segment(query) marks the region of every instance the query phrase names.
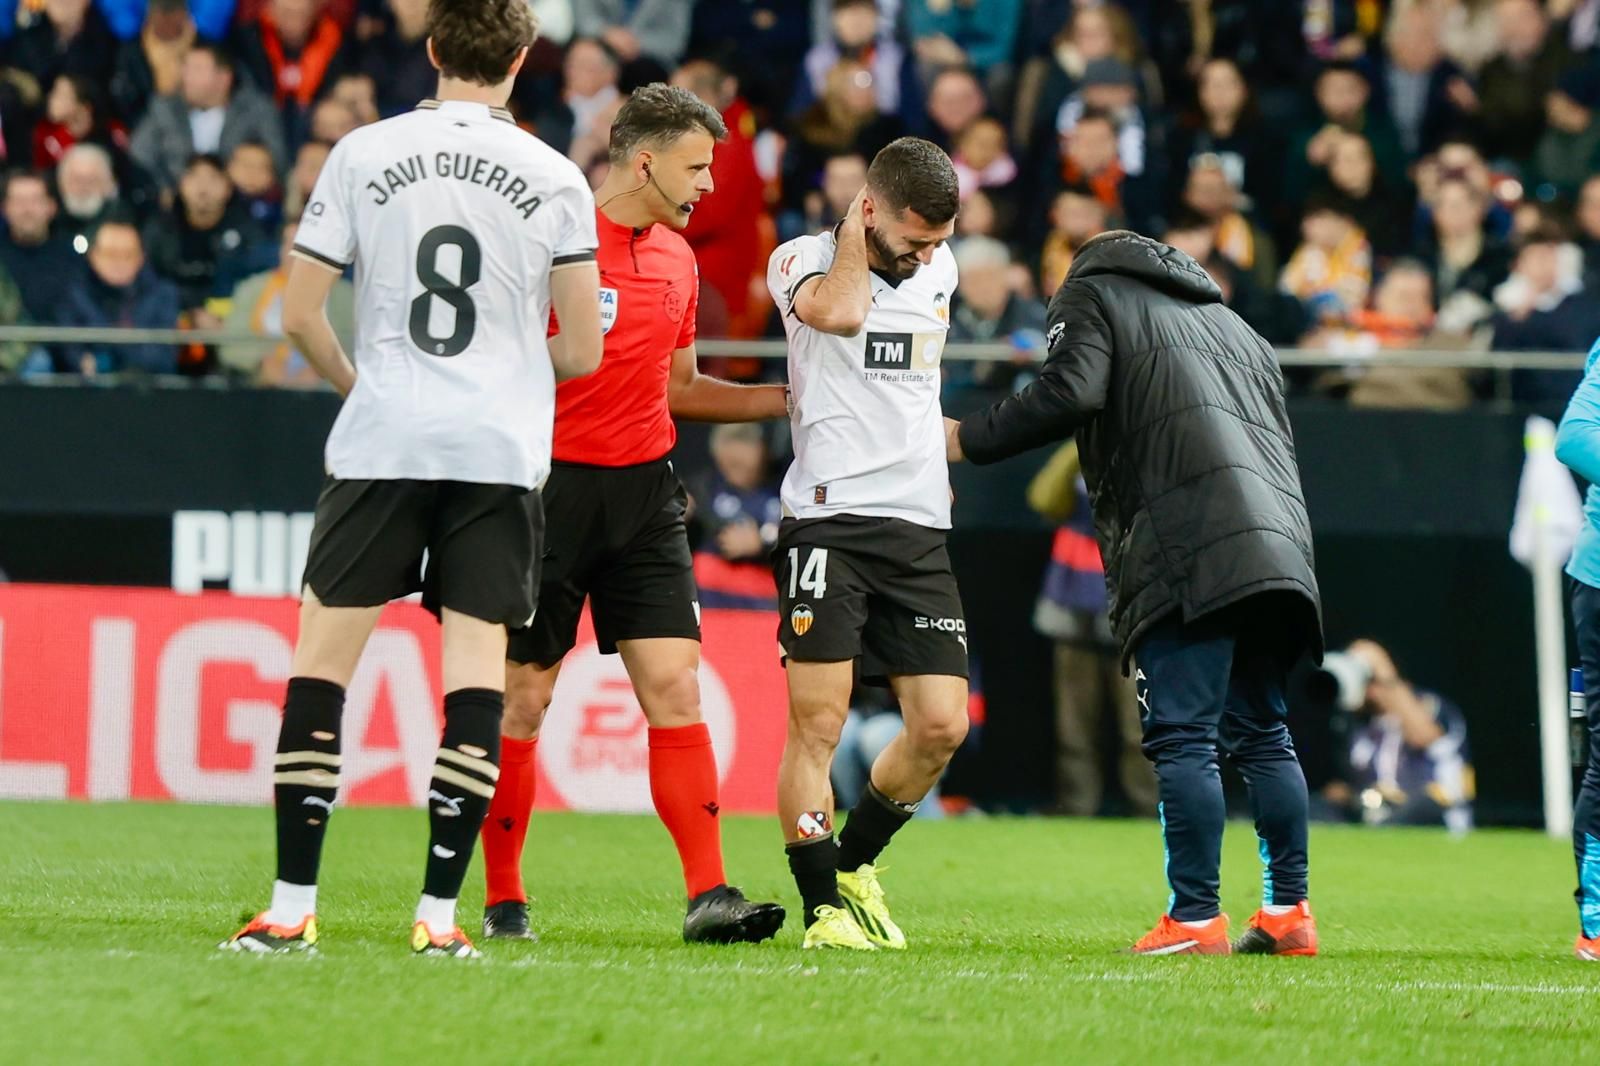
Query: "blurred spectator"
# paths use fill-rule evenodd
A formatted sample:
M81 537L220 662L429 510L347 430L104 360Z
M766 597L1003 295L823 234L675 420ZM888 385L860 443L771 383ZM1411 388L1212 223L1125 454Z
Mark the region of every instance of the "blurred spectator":
M1303 242L1285 265L1280 287L1306 304L1312 318L1326 322L1341 321L1365 305L1370 287L1372 270L1371 250L1364 233L1344 207L1330 200L1315 200L1308 204L1302 222Z
M1432 208L1433 238L1423 246L1423 256L1433 275L1436 301L1442 306L1458 293L1468 293L1486 302L1495 288L1504 280L1510 266L1510 255L1503 245L1491 239L1485 230L1487 196L1465 178L1452 176L1437 182Z
M693 5L682 0L582 0L573 6L575 31L578 36L601 39L625 64L647 56L670 68L678 62L688 42Z
M886 115L904 115L914 111L920 97L912 64L907 63L904 50L894 38L892 24L883 26L875 0L831 0L830 33L818 39L806 54L803 63L805 75L799 82L790 109L792 113L801 113L826 92L830 74L843 59L855 62L867 71L879 113Z
M957 136L986 111L989 102L981 84L972 72L964 68L947 68L935 74L928 88L926 106L928 127L924 132L925 136L947 150L953 148Z
M1091 110L1082 114L1071 133L1061 138L1062 154L1058 164L1060 173L1042 184L1051 191L1063 186L1087 188L1106 211L1113 224L1142 230L1153 211L1154 205L1150 190L1137 180L1130 180L1118 159L1117 129L1113 117L1103 112Z
M67 289L82 269L82 263L66 237L52 236L51 228L58 209L45 178L36 172L21 170L12 172L7 178L0 207L6 223L4 233L0 238L0 262L18 287L26 314L33 322L48 324L55 318L55 307L61 293Z
M1138 178L1153 170L1157 160L1152 151L1159 143L1152 121L1139 106L1132 68L1116 59L1094 60L1085 70L1080 89L1066 100L1058 113L1056 127L1058 135L1068 135L1086 110L1093 109L1110 115L1118 128L1118 157L1123 171L1131 177Z
M1475 781L1470 759L1465 718L1455 705L1436 693L1416 688L1400 676L1389 654L1375 642L1364 640L1353 643L1342 656L1330 656L1336 664L1353 663L1353 679L1363 691L1336 707L1352 714L1348 753L1348 773L1325 786L1322 797L1343 819L1374 825L1442 825L1459 832L1471 829Z
M19 31L11 41L8 63L32 76L41 89L47 88L62 73L85 76L98 86L107 84L112 70L117 45L103 16L88 0L45 0L41 7L27 8L39 13L27 27Z
M798 117L786 154L784 187L791 206L801 206L805 192L817 186L822 167L828 158L839 153L856 153L870 160L879 150L904 132L903 123L895 116L879 112L867 69L855 61L843 60L829 74L827 86L822 96Z
M1461 77L1463 72L1446 58L1442 39L1440 10L1436 7L1417 6L1392 12L1385 34L1386 58L1379 63L1375 84L1382 104L1397 133L1402 150L1412 159L1434 150L1461 122L1461 114L1451 97L1450 84Z
M301 145L289 174L284 193L284 215L286 219L297 221L312 195L318 178L331 150L331 144L312 140Z
M1498 351L1584 351L1600 332L1600 312L1593 295L1583 290L1582 253L1558 226L1544 225L1525 237L1519 246L1510 277L1494 290L1493 346ZM1577 371L1540 371L1518 370L1513 373L1513 397L1528 402L1566 402L1582 375Z
M274 173L270 152L260 142L245 142L237 146L227 162L227 175L233 186L240 206L264 234L277 231L282 222L283 208L283 191Z
M350 132L359 127L360 122L355 112L345 104L331 97L319 101L313 106L308 123L308 139L334 145Z
M1014 110L1013 134L1019 144L1048 145L1063 102L1078 89L1089 63L1103 59L1116 59L1140 73L1143 102L1151 106L1162 102L1160 80L1144 59L1140 38L1126 12L1115 3L1088 5L1073 4L1067 20L1043 56L1030 60L1020 76Z
M1318 390L1342 392L1353 407L1460 409L1472 401L1469 372L1453 367L1406 368L1387 366L1361 366L1361 358L1377 351L1421 347L1459 346L1459 339L1442 336L1433 330L1435 319L1432 278L1426 266L1414 260L1399 260L1385 273L1375 289L1371 308L1355 312L1344 326L1326 329L1306 340L1307 345L1352 354L1351 367L1322 374L1317 381Z
M792 96L802 61L811 44L811 14L806 4L776 0L725 0L719 3L695 3L690 42L690 53L718 51L739 75L748 97L781 113Z
M1005 244L990 237L973 236L962 240L953 252L961 278L950 316L948 342L1009 343L1013 353L1011 364L992 362L964 362L946 365L945 378L947 385L960 386L977 384L1010 387L1017 382L1021 370L1043 361L1045 350L1046 308L1038 301L1013 292L1010 283L1011 256Z
M381 115L388 116L408 110L436 91L438 76L428 58L426 46L427 30L427 0L386 0L387 17L379 34L361 43L359 68L371 77L378 90L378 105Z
M381 116L378 106L378 92L376 82L371 74L357 71L346 71L330 82L327 91L328 98L347 108L360 126L378 122Z
M1309 57L1305 33L1307 5L1279 0L1211 0L1206 4L1191 7L1194 53L1190 61L1191 71L1212 57L1234 60L1257 96L1271 122L1287 118L1294 104L1294 89L1301 83L1303 71Z
M997 118L982 116L972 122L956 139L952 160L958 179L960 196L963 203L975 192L982 189L996 210L999 230L1010 233L1017 218L1017 191L1019 168L1008 148L1006 128Z
M1055 452L1028 485L1027 502L1034 511L1058 526L1034 613L1034 629L1054 642L1054 686L1056 718L1056 813L1088 817L1100 813L1104 799L1104 766L1107 760L1101 737L1107 718L1113 727L1119 781L1131 815L1149 817L1156 812L1157 791L1153 765L1142 755L1142 726L1134 681L1123 674L1118 646L1108 621L1106 581L1087 490L1081 473L1077 444L1069 441Z
M138 228L127 222L111 219L95 229L86 259L88 267L58 299L57 324L71 327L173 329L177 324L179 305L177 289L147 268ZM98 374L132 370L161 374L175 373L179 365L176 347L165 344L121 344L117 345L64 345L57 357L56 371L93 377Z
M700 544L695 553L695 573L703 606L770 609L776 606L776 591L768 558L777 536L781 509L777 483L770 477L767 451L759 425L749 423L720 425L712 431L710 444L713 467L695 487L692 521Z
M1562 72L1574 62L1564 34L1554 32L1548 15L1537 0L1496 0L1494 11L1500 52L1482 68L1475 90L1465 86L1457 92L1457 103L1476 119L1480 143L1487 158L1525 161L1531 156L1544 128L1546 98Z
M118 201L118 189L111 158L104 148L94 144L79 144L67 150L57 167L56 178L61 208L56 220L56 230L69 240L77 254L88 252L90 233L115 212L125 214Z
M1175 213L1172 223L1161 237L1162 241L1188 254L1203 266L1222 292L1224 303L1271 344L1294 345L1303 335L1308 325L1306 309L1296 297L1278 290L1275 285L1261 286L1250 272L1242 269L1218 252L1216 244L1217 228L1208 218L1187 208Z
M1244 212L1239 187L1231 180L1225 163L1220 157L1200 156L1192 160L1181 198L1181 207L1197 214L1211 223L1214 250L1238 268L1251 274L1258 285L1268 288L1276 286L1278 270L1277 248L1268 235L1251 221Z
M1291 141L1285 163L1283 182L1292 204L1297 190L1302 195L1309 188L1314 171L1328 167L1336 143L1344 133L1362 134L1369 142L1379 171L1388 182L1398 183L1405 178L1405 159L1398 137L1386 113L1370 104L1371 88L1364 74L1351 62L1336 62L1326 66L1319 72L1315 84L1316 117L1311 125L1302 127Z
M620 65L615 54L607 46L592 38L578 38L569 45L563 65L563 103L571 115L570 133L567 138L567 154L582 167L606 152L611 122L623 99L618 84Z
M1049 211L1050 229L1041 247L1037 289L1047 302L1064 282L1077 249L1090 238L1108 229L1108 212L1105 205L1084 186L1070 186L1056 194Z
M993 237L999 234L999 228L996 207L984 190L975 190L964 202L956 219L955 238L957 242L966 237L977 236Z
M232 49L237 58L240 75L260 91L271 96L280 113L287 143L294 147L308 135L310 109L325 85L331 85L352 63L342 27L326 9L324 0L269 0L251 21L240 21L235 27Z
M133 124L144 114L152 97L175 94L180 90L182 59L197 38L197 28L185 0L149 0L142 27L132 39L123 40L118 46L115 68L110 84L110 95L117 113L126 123Z
M194 46L183 58L180 94L156 98L134 132L131 151L135 161L147 170L163 190L172 190L189 158L200 152L228 156L242 141L259 141L267 146L280 172L286 164L282 125L270 99L248 86L236 86L233 62L220 47L204 43Z
M1448 177L1467 181L1480 195L1487 207L1484 222L1485 229L1490 237L1498 240L1511 236L1512 212L1495 197L1495 178L1481 152L1469 141L1460 137L1450 137L1434 153L1422 159L1415 170L1419 209L1413 228L1414 239L1424 244L1433 230L1432 210L1441 183Z
M78 143L95 143L106 149L115 161L120 155L125 163L129 139L125 126L105 113L99 88L85 76L62 74L56 78L47 95L44 115L33 129L33 167L45 170L55 167L67 149Z
M1215 157L1233 188L1242 191L1264 213L1271 215L1276 198L1276 186L1281 176L1281 147L1260 121L1254 100L1238 66L1230 59L1211 59L1202 66L1197 80L1197 111L1173 136L1172 158L1177 169L1173 177L1183 182L1201 157Z
M820 187L805 193L802 212L790 212L780 221L780 240L786 241L804 233L818 233L831 227L846 215L851 202L865 183L868 162L859 152L843 152L830 156L824 163Z
M1404 251L1408 245L1409 230L1413 209L1408 191L1394 188L1378 170L1369 142L1358 134L1343 134L1335 141L1325 175L1319 183L1324 194L1340 203L1369 237L1376 255L1386 258Z
M1392 18L1418 8L1438 17L1440 39L1446 56L1468 75L1474 75L1500 50L1494 8L1496 0L1394 0Z
M1011 64L1022 13L1022 0L905 0L905 18L914 53L925 75L946 67L957 66L970 68L985 80L990 92L999 98L1008 99L1013 73Z
M741 97L739 80L713 59L690 59L673 75L672 84L687 88L719 112L728 130L727 140L715 146L711 168L714 191L697 205L684 234L698 260L701 284L715 289L723 299L729 319L728 337L752 337L759 334L769 307L764 278L766 260L776 246L775 231L766 210L764 185L756 166L754 150L755 118L747 102Z
M1537 191L1545 200L1557 195L1564 200L1572 199L1579 187L1600 165L1600 117L1595 110L1600 104L1600 67L1588 66L1564 72L1545 100L1547 125L1535 148L1530 167L1529 184L1546 186Z
M267 237L251 219L242 205L233 202L233 187L222 160L213 155L196 154L184 168L173 209L152 220L146 231L149 261L155 272L178 285L181 310L194 314L203 311L210 297L233 289L231 280L218 285L218 275L235 280L243 274L236 262Z
M246 278L232 294L231 308L223 328L230 333L283 338L282 301L297 224L289 223L282 231L277 268ZM248 344L223 344L218 349L218 361L224 367L260 385L296 388L319 388L323 378L288 339L270 349ZM327 305L328 318L346 353L354 351L355 329L354 287L348 279L339 278L329 294Z
M124 42L137 38L143 27L148 28L147 13L168 0L97 0L97 6L104 15L115 37ZM208 40L221 41L226 37L233 22L236 8L236 0L186 0L185 8L200 36Z

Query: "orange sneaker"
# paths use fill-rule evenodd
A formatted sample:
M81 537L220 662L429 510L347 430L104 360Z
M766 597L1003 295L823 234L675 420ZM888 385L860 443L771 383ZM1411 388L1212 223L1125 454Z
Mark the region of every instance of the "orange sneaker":
M1585 938L1581 933L1574 944L1574 956L1578 959L1583 961L1600 962L1600 936L1593 938Z
M1196 927L1176 920L1165 914L1153 929L1133 945L1130 952L1141 955L1207 954L1230 955L1231 948L1228 938L1228 917L1224 913Z
M1233 944L1233 951L1242 954L1260 954L1294 956L1314 956L1318 954L1318 941L1315 921L1307 901L1302 900L1286 913L1274 915L1259 909L1251 919L1248 930Z

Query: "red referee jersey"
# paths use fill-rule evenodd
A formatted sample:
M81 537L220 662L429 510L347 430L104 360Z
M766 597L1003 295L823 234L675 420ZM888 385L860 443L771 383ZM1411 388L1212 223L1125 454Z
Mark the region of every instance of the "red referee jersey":
M686 240L668 227L659 224L640 231L615 223L597 210L598 258L604 351L600 367L595 373L558 384L552 457L558 461L603 466L625 466L653 461L666 455L676 443L676 429L669 410L668 391L672 352L694 343L698 290L696 259ZM559 332L552 314L551 333Z

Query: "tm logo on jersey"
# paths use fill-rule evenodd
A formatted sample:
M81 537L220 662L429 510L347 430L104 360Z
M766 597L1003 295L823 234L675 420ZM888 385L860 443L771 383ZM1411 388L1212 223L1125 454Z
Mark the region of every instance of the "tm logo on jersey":
M929 371L939 369L944 336L936 333L904 333L868 332L865 336L865 370L870 371Z

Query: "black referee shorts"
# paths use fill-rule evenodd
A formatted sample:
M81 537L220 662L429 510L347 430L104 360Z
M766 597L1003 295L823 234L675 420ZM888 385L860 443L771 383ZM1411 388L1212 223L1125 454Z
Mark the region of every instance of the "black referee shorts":
M512 628L526 625L535 611L544 515L539 491L514 486L447 481L393 480L347 480L328 478L319 497L303 581L324 605L335 607L372 607L421 591L424 605L437 616L442 608Z
M685 520L688 497L669 460L663 459L628 467L602 467L556 462L543 490L548 529L537 613L531 627L511 633L507 657L513 662L548 667L560 661L573 648L585 599L589 601L599 649L605 654L615 654L617 641L662 638L700 639L700 611Z
M773 557L780 604L779 642L784 658L800 662L834 662L860 659L862 680L883 685L890 677L930 675L968 676L968 650L963 608L947 552L945 531L894 518L844 515L782 522Z

